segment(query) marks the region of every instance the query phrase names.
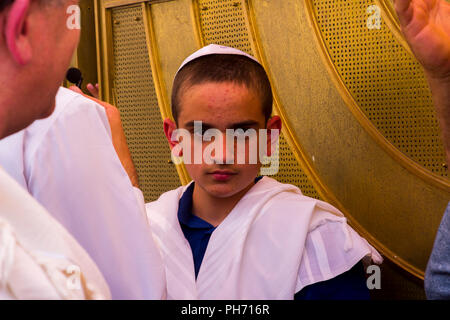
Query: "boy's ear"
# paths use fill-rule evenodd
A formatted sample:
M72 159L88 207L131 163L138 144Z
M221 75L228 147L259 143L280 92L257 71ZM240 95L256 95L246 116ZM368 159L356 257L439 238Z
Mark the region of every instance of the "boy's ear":
M282 124L281 118L278 116L273 116L267 121L267 125L266 127L268 131L267 134L268 135L267 140L267 156L271 157L272 153L272 145L278 140L280 132L281 132ZM277 134L273 137L274 141L272 141L272 130L277 130Z
M169 118L165 118L163 126L164 126L164 132L167 139L169 143L171 149L173 149L178 143L178 141L172 141L171 137L172 137L173 132L177 129L177 126L174 121Z
M14 61L20 65L26 65L32 59L32 50L29 35L29 25L28 18L30 2L32 0L14 0L6 14L6 18L4 32L4 37L6 41L6 45Z

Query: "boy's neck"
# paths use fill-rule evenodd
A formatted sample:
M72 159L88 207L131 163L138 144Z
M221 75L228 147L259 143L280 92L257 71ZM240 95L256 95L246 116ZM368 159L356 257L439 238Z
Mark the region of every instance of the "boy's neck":
M196 184L195 183L193 194L193 198L192 211L194 215L204 220L212 225L216 227L224 220L233 209L243 196L253 187L255 183L253 181L248 187L234 195L230 197L224 198L220 198L212 196L203 189Z

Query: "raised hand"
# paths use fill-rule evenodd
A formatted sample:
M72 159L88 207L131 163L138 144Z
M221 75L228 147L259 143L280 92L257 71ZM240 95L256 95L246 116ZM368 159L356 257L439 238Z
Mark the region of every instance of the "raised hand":
M435 78L446 79L450 79L450 2L443 0L395 0L395 8L400 21L401 28L405 37L416 57L424 68L428 76Z
M86 87L87 89L94 98L99 99L99 85L98 83L94 85L90 83L88 83Z

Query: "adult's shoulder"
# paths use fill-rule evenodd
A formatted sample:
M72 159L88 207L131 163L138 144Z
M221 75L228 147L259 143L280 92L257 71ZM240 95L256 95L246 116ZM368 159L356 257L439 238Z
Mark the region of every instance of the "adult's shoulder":
M36 121L25 130L30 134L35 134L46 131L50 127L57 121L61 121L63 119L70 122L75 114L84 114L85 117L91 114L99 114L100 116L104 115L105 119L107 120L104 108L92 100L80 94L66 88L60 86L55 99L55 108L53 113L49 117L42 119Z
M152 214L163 211L176 205L177 208L178 202L182 195L185 190L186 190L187 186L181 186L177 188L167 191L160 195L158 199L150 202L146 203L146 207L147 215Z
M55 110L49 117L36 121L31 125L25 129L25 146L27 150L28 157L32 157L37 149L38 150L44 142L49 141L48 136L52 137L51 145L54 145L54 139L60 135L63 137L70 136L80 136L79 133L88 131L91 136L102 137L110 140L110 129L107 117L104 108L95 102L67 88L61 87L58 91L55 101Z
M55 109L52 115L45 119L36 121L36 127L43 126L43 127L50 126L55 122L62 121L69 123L73 122L75 123L78 118L92 118L100 124L109 128L108 122L105 110L103 107L94 101L80 94L61 86L55 98Z

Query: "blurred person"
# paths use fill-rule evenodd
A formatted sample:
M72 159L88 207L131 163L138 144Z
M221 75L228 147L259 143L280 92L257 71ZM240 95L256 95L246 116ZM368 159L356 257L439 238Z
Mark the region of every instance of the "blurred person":
M444 0L395 0L395 8L399 18L403 33L413 52L423 67L432 93L434 104L440 127L448 165L450 161L450 3ZM425 291L428 299L450 299L450 203L449 203L443 217L435 239L434 246L425 272Z
M128 148L124 148L123 130L114 124L118 111L113 108L104 108L76 93L59 88L79 39L79 29L67 29L67 7L79 3L73 0L1 0L0 5L0 69L0 138L10 137L3 141L3 161L22 187L0 168L0 298L13 299L112 298L125 299L161 299L164 295L164 275L159 263L159 257L145 223L142 206L138 201L139 196L129 179L135 179L135 174L128 176L120 164L132 163ZM118 198L115 202L105 204L104 199ZM112 168L111 176L104 171ZM55 104L55 96L59 89L58 97ZM118 150L119 160L113 149ZM56 113L51 116L56 104ZM33 199L28 192L39 200Z

